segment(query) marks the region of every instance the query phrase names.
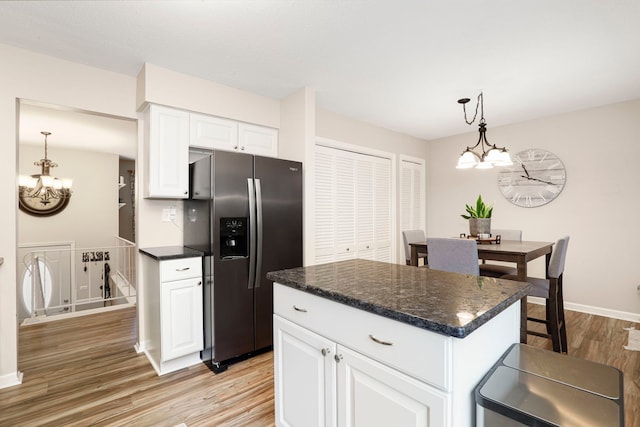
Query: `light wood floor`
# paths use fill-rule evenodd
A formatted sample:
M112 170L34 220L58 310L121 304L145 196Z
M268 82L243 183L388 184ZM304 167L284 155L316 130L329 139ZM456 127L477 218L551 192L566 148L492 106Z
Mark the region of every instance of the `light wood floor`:
M158 378L144 355L135 353L135 309L129 308L108 313L20 327L19 369L24 373L24 384L0 390L0 426L108 426L174 426L183 422L189 426L274 426L272 352L266 353L232 366L225 372L215 376L203 364ZM570 355L618 367L625 374L626 427L640 426L640 353L622 349L627 342L627 332L622 329L634 323L567 311ZM529 344L550 349L549 341L531 336ZM535 313L541 307L530 305L530 312Z

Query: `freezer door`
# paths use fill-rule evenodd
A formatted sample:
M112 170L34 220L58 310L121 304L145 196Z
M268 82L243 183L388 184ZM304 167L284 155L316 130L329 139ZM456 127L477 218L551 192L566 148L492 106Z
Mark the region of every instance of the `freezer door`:
M214 230L213 241L214 248L213 317L213 359L218 363L254 350L253 303L253 289L249 285L249 257L224 257L220 247L225 238L221 232L221 218L249 218L249 201L247 180L253 177L253 158L247 155L229 152L216 151L213 155L213 214L212 226Z
M255 180L258 212L257 217L261 217L261 225L257 230L257 241L256 258L262 261L256 268L255 305L255 346L256 350L272 346L272 327L273 305L272 282L266 278L266 272L302 266L302 164L298 162L255 156Z

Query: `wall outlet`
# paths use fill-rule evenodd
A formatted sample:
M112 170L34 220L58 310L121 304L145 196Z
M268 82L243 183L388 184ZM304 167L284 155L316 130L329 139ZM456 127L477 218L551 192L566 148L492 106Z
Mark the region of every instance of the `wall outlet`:
M177 210L176 206L170 206L170 207L162 209L162 221L165 222L173 222L176 220Z
M163 208L162 211L162 221L165 222L171 222L170 208Z

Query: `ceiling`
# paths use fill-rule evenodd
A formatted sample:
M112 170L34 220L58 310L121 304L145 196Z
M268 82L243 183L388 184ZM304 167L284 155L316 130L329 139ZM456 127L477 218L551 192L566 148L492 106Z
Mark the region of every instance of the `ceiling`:
M314 88L318 107L421 138L432 139L470 131L457 100L464 97L472 98L471 110L480 91L484 92L485 117L489 126L503 125L617 102L640 98L640 1L634 0L312 0L196 1L27 1L3 2L0 6L0 43L7 44L135 77L145 62L280 100L303 86ZM39 134L43 126L35 124L32 133ZM50 126L52 144L57 131Z

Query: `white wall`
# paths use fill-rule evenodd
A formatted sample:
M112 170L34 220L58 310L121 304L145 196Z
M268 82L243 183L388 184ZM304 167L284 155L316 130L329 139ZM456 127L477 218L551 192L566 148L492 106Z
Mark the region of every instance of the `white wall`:
M15 383L20 380L17 363L16 271L17 225L17 178L18 174L17 153L17 99L27 99L122 117L135 118L135 78L101 70L53 58L0 44L0 55L3 64L0 71L0 157L6 161L0 171L0 182L4 183L0 188L0 222L5 225L0 242L0 254L5 261L0 270L0 387Z
M554 241L565 235L571 235L566 264L565 285L565 300L573 308L619 317L640 320L640 293L636 289L640 281L640 265L635 248L639 237L637 215L640 209L640 169L637 164L640 154L640 99L503 127L493 127L488 123L487 139L493 144L507 147L512 154L528 148L545 148L560 157L568 171L566 185L559 197L548 205L536 208L520 208L510 203L501 195L497 183L497 170L457 170L454 165L464 147L477 142L477 132L431 141L428 165L428 233L432 236L452 236L468 230L468 225L461 217L465 203L472 203L480 193L486 201L494 204L492 226L499 228L518 228L523 230L523 240ZM539 275L544 273L542 261L536 261L532 273Z

